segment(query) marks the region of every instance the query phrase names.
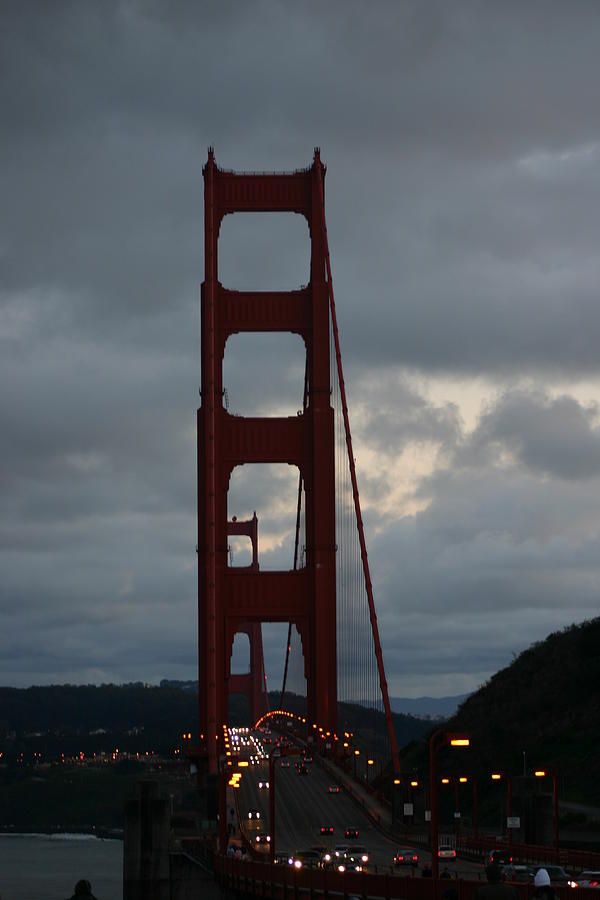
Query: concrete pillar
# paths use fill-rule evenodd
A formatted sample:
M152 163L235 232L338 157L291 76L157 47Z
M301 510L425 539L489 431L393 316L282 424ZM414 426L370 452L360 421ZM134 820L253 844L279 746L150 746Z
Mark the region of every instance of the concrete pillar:
M170 900L170 873L169 850L170 818L170 798L160 794L157 781L139 781L136 796L127 801L125 808L123 890L123 900Z

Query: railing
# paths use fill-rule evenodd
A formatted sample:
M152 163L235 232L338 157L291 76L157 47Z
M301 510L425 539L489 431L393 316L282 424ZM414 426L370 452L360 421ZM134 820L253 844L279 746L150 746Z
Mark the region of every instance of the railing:
M558 850L548 846L512 842L510 849L514 860L520 863L545 863L562 866L575 872L585 868L600 869L600 853L578 849L562 848ZM508 842L501 842L491 837L481 837L477 838L464 836L458 841L457 850L461 855L473 858L480 858L488 851L495 848L509 850Z
M217 879L222 887L244 894L283 900L291 896L311 899L337 895L346 898L351 895L358 896L365 900L372 898L387 900L470 900L481 881L459 879L440 879L382 874L358 873L339 873L333 870L307 869L297 870L290 866L238 861L221 856L215 856L215 871ZM558 900L583 900L591 895L584 889L573 889L566 887L555 887ZM513 887L522 900L529 900L535 889L535 885L515 883Z

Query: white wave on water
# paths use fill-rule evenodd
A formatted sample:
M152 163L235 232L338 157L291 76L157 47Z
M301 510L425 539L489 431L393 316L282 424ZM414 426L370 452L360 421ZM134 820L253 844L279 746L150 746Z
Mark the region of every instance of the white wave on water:
M101 837L93 834L85 833L70 833L66 832L54 833L31 833L8 832L0 834L1 838L19 838L23 839L32 838L51 841L105 841L118 842L118 838Z

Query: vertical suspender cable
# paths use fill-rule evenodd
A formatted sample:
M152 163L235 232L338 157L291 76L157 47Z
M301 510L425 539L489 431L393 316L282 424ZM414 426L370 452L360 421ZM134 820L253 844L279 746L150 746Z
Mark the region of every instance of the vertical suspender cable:
M344 380L335 307L325 214L322 169L319 164L318 169L319 196L321 207L323 235L324 241L330 306L335 345L338 374L346 440L350 469L352 488L362 562L369 607L369 611L378 667L380 687L383 699L391 749L394 771L397 775L400 770L397 746L394 730L379 634L365 540L351 438Z

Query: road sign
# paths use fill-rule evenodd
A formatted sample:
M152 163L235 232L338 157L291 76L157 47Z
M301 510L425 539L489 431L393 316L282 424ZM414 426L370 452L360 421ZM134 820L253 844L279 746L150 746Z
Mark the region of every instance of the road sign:
M520 817L516 816L508 816L507 819L507 829L520 829Z
M414 812L414 810L413 803L406 802L403 806L404 812L404 816L413 816Z
M425 810L425 821L431 821L431 811L429 810Z
M461 815L460 811L455 811L454 814L454 818L456 819L460 819Z

